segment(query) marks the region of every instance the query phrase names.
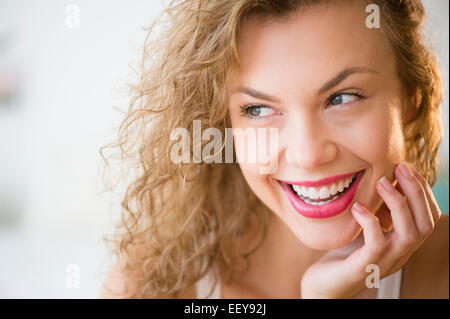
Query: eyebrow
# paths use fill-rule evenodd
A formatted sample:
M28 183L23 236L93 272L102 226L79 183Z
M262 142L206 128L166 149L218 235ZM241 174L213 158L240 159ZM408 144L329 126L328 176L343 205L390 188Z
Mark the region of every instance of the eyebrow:
M378 74L379 72L371 68L365 67L351 67L346 69L345 69L338 74L333 78L324 84L319 90L319 95L338 85L341 82L351 75L353 74L360 73L373 73Z
M353 74L362 73L371 73L378 74L379 72L371 68L365 67L351 67L345 69L339 73L334 77L328 81L318 90L318 95L322 94L327 91L336 86L348 77ZM233 94L238 93L242 93L246 94L255 98L261 99L269 101L276 103L282 102L278 98L245 86L242 86L233 92Z

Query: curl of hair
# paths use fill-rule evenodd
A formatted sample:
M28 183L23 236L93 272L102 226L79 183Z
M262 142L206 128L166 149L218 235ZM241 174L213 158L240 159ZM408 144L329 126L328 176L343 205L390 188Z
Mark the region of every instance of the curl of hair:
M186 163L174 164L170 159L170 149L177 142L170 138L174 128L186 128L192 134L194 120L200 120L203 127L217 127L225 137L225 128L231 126L226 107L228 98L225 88L232 70L240 67L237 46L240 25L245 18L252 15L281 20L296 10L319 2L310 0L174 0L148 29L139 69L140 80L130 86L131 94L129 110L119 128L117 141L102 147L100 151L108 167L108 161L102 152L107 148L119 148L120 160L125 166L136 170L133 179L126 189L122 202L122 218L113 235L105 240L113 244L113 253L125 259L124 274L134 281L134 285L126 288L124 294L132 298L174 298L206 274L214 264L229 278L236 272L248 268L247 257L260 246L266 235L270 211L249 188L237 164L203 163ZM426 48L420 27L424 19L424 10L419 0L385 0L370 2L379 4L383 29L397 57L399 76L405 89L406 97L417 96L417 114L408 123L404 123L406 160L413 163L431 185L435 184L437 151L443 135L440 105L442 97L442 85L436 59L431 50ZM255 242L244 252L239 239L249 229L250 221L256 221L255 233L249 235ZM150 38L157 25L163 31L154 39Z

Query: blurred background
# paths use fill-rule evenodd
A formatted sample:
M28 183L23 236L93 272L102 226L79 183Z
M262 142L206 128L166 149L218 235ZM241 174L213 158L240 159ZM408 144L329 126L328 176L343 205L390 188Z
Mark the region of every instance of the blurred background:
M144 28L161 12L164 3L159 0L108 1L22 0L0 0L0 298L97 298L104 278L113 261L101 237L112 230L112 222L118 217L120 198L104 192L101 175L103 163L98 152L99 148L114 139L122 114L114 109L126 110L128 100L126 85L136 75L129 65L138 61L145 35ZM442 212L449 212L449 102L448 98L449 42L449 0L423 0L428 16L427 24L429 40L435 44L439 58L444 81L445 95L443 110L445 137L440 149L438 183L432 188Z

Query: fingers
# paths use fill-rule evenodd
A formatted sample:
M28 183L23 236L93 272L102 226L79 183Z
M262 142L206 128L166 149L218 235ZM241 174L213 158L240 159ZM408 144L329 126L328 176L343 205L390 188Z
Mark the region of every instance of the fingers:
M418 232L409 207L407 198L408 194L402 195L399 191L394 188L387 178L384 176L377 182L376 189L390 210L393 226L394 229L388 234L389 241L394 236L400 249L405 249L414 242L418 236ZM407 189L402 188L405 193Z
M394 172L398 184L394 187L388 179L384 176L377 182L376 189L384 201L382 211L378 212L380 218L392 219L393 230L385 235L382 230L379 219L362 205L353 205L352 210L353 216L363 228L364 244L346 259L358 267L373 263L378 265L387 274L394 269L396 271L403 266L411 255L433 231L435 222L440 218L441 212L437 204L428 182L410 165L405 162L406 166L396 165ZM354 206L361 206L360 211ZM385 226L390 223L384 222Z
M385 203L383 202L376 212L376 216L379 220L382 229L385 233L390 231L392 228L392 222L391 213L389 209Z
M405 163L402 163L396 167L394 173L403 191L406 196L406 200L413 220L418 233L419 239L423 239L431 233L434 227L433 219L426 195L422 185L416 178L409 166Z
M411 165L409 167L411 168L415 176L415 177L422 186L427 198L427 201L431 211L431 213L433 217L433 222L434 224L438 221L442 214L440 209L436 201L433 193L430 186L424 177Z
M369 264L376 263L380 259L384 252L386 247L386 240L377 217L362 205L355 203L352 208L352 213L357 222L363 227L364 245L358 249L355 253L349 256L349 262L355 262L364 269Z

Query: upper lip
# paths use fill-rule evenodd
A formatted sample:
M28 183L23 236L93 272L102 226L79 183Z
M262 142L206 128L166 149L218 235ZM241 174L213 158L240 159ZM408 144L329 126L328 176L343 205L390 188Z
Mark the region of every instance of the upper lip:
M364 171L362 170L358 171L357 171L350 173L337 175L329 177L315 181L286 181L280 180L280 181L285 183L294 185L312 187L326 185L339 180L344 179L358 173Z

